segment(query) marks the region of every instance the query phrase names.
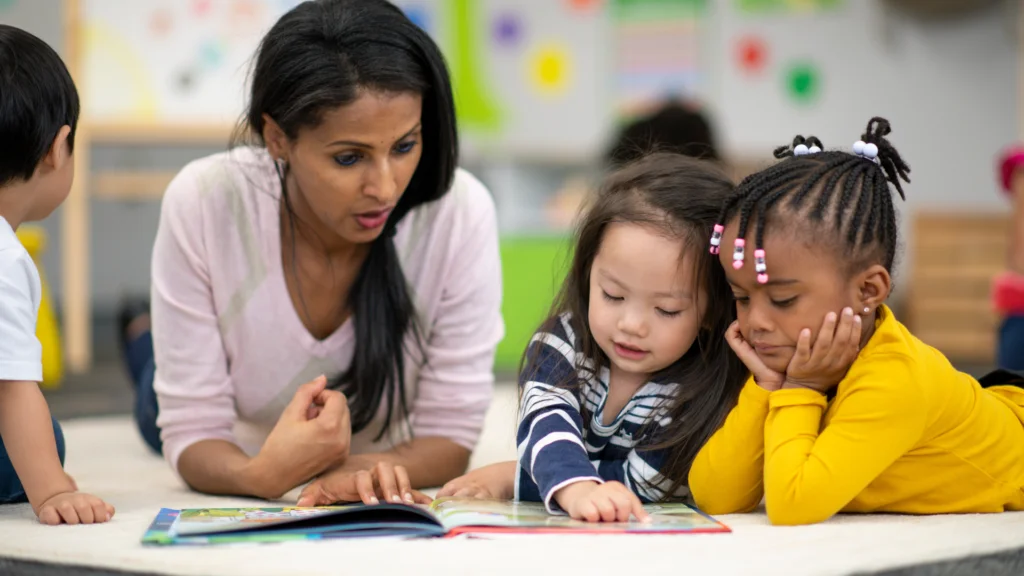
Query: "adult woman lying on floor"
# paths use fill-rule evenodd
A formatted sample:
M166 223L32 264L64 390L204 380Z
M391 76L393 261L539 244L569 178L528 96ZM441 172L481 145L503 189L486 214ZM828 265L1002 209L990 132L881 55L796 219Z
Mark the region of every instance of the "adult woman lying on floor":
M456 168L458 145L449 76L437 46L396 8L383 0L323 0L303 3L282 17L264 38L257 54L244 128L257 142L192 162L177 175L164 198L152 265L152 333L148 315L132 305L122 315L125 353L138 391L136 418L143 436L194 490L275 498L312 479L302 502L423 498L413 489L442 484L465 471L492 395L494 350L502 336L500 272L495 211L488 191L471 175Z

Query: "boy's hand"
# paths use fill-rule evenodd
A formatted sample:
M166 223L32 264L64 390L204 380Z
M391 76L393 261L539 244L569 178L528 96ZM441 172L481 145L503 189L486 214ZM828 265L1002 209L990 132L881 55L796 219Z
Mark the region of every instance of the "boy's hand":
M83 524L102 523L110 520L115 512L114 507L95 496L89 494L77 492L64 492L52 496L41 505L38 512L38 517L41 523L51 525L57 525L63 523L74 525L79 523Z
M437 494L437 498L446 497L507 500L514 498L515 476L518 472L518 461L509 461L494 464L471 471L445 484Z
M812 348L811 343L811 334L809 329L802 330L797 343L796 351L787 369L785 388L803 387L823 393L837 386L846 374L859 352L862 324L860 316L853 313L853 309L845 308L837 321L837 316L833 311L827 314Z
M558 503L573 519L591 522L629 522L631 514L641 521L648 521L649 517L638 497L623 484L613 481L601 484L591 481L581 481L562 488L555 493L554 498Z

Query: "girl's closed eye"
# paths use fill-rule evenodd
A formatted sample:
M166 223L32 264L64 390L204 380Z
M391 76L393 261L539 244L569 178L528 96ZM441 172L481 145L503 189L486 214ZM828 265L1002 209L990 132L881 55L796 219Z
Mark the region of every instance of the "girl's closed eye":
M605 299L612 302L618 302L623 300L624 298L620 296L613 296L606 291L602 289L602 294Z
M736 294L733 294L733 300L737 303L741 305L746 305L749 301L749 296Z
M772 305L778 308L786 308L792 306L796 301L798 297L794 296L787 299L771 299Z
M656 308L658 314L664 317L671 318L675 317L681 314L682 310L667 310L660 308Z

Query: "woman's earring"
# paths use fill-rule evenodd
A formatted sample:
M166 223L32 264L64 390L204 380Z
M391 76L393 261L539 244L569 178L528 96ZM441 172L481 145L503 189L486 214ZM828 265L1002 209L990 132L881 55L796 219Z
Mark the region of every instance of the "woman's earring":
M867 306L865 306L863 310L863 314L866 315L870 314L870 308Z

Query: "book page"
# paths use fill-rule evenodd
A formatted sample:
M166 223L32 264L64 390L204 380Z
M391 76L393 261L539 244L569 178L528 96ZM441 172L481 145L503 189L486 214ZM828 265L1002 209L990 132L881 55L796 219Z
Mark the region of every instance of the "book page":
M448 531L470 527L503 528L526 531L541 529L556 529L581 532L645 532L728 531L729 529L719 522L682 503L650 504L643 506L652 516L651 523L642 523L635 520L623 523L595 523L573 520L567 516L548 514L542 503L483 500L438 499L429 507Z

